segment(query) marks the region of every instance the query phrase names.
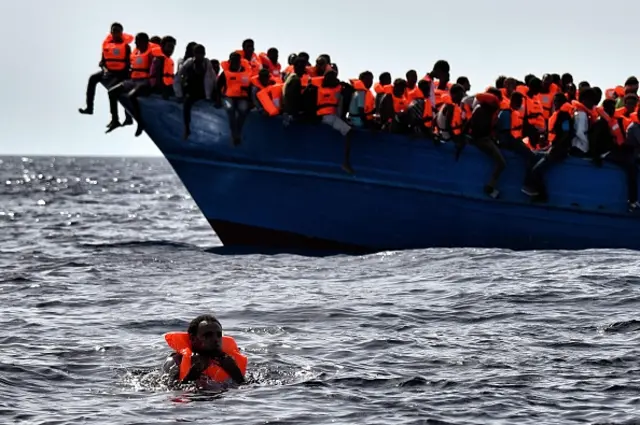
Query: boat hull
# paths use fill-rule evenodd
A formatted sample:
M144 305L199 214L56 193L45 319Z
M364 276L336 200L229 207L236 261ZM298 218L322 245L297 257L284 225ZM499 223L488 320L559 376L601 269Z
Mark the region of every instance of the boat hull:
M572 158L550 169L545 177L551 195L545 204L533 203L520 191L526 164L518 157L506 151L507 168L500 180L501 197L497 200L487 197L482 189L491 172L492 162L474 147L468 146L457 161L453 146L395 135L357 131L353 137L352 160L356 175L348 175L340 169L345 141L327 126L295 123L284 127L282 120L251 113L244 126L242 145L232 146L225 112L205 103L196 106L193 111L192 134L187 141L182 140L182 115L179 103L153 97L140 100L147 133L163 153L224 245L295 249L323 249L343 251L368 251L442 247L485 247L521 250L543 249L640 248L640 219L626 210L626 186L623 172L610 164L598 168L589 161Z

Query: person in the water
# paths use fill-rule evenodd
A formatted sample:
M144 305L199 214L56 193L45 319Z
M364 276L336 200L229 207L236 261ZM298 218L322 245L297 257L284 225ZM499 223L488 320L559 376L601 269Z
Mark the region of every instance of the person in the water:
M208 380L218 383L232 383L240 384L244 383L247 364L247 357L241 354L235 341L231 336L223 336L222 325L213 315L200 315L191 321L186 332L171 332L164 335L165 339L169 346L174 350L164 362L162 369L172 383L184 383L193 382L200 383Z

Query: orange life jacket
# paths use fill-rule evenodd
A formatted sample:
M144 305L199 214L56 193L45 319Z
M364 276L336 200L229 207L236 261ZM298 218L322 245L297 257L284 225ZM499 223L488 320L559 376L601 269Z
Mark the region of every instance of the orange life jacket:
M524 119L530 124L538 129L543 130L545 129L546 124L545 120L543 116L543 109L541 104L537 96L531 99L529 96L525 96L525 115Z
M448 103L445 98L450 98L449 91L436 88L434 91L435 97L435 107L438 111L442 106L443 104Z
M221 67L224 72L226 80L226 86L224 92L224 96L231 98L243 98L248 97L249 88L251 83L251 70L245 66L241 64L241 70L235 72L230 70L229 60L221 62Z
M301 77L300 78L300 82L301 86L303 89L307 87L311 82L311 78L310 75L306 74L305 74Z
M365 97L364 112L364 117L361 117L365 120L372 120L374 117L375 103L375 99L371 91L367 89L362 81L353 79L355 80L350 80L350 81L355 90L364 92Z
M415 99L423 97L421 92L417 85L412 89L407 88L405 92L405 95L409 103Z
M259 57L262 67L268 69L272 78L276 83L282 82L281 63L273 64L269 58L266 53L260 53Z
M451 123L451 131L455 136L462 134L463 126L462 110L460 106L452 103L454 108Z
M522 139L523 133L523 125L524 121L520 111L516 110L511 110L511 123L510 132L512 136L516 139Z
M324 81L324 76L310 76L310 82L311 84L316 86L319 87L321 86L323 81Z
M338 85L337 87L323 87L321 86L317 88L317 109L316 113L318 116L331 115L336 115L337 113L341 90L342 90L342 87Z
M152 48L150 45L147 50L143 52L136 48L132 53L130 58L131 74L131 79L137 80L141 79L145 79L150 77L150 71L152 59Z
M409 102L407 102L407 98L404 96L400 97L396 97L392 92L391 96L392 96L394 110L396 114L400 113L405 112L408 106Z
M179 371L179 379L182 380L187 376L191 368L191 357L193 353L191 347L190 339L187 332L171 332L164 335L166 341L170 348L182 355ZM242 374L245 375L248 361L247 357L240 353L237 344L233 338L229 336L222 336L222 351L226 354L233 358ZM203 373L216 382L223 383L231 378L219 365L212 363Z
M574 111L574 107L568 101L562 105L560 109L555 111L551 116L549 120L549 124L548 129L549 127L548 140L549 144L553 143L557 135L555 133L555 126L558 116L560 112L566 112L572 118Z
M113 42L111 36L109 35L102 44L102 51L104 59L104 65L107 70L113 72L123 71L127 66L129 59L126 54L128 43L123 37L123 42Z
M269 86L271 84L268 84L265 86L260 83L258 75L253 75L250 80L251 84L261 90Z
M282 97L283 83L276 83L278 84L271 85L259 91L256 96L258 100L262 106L269 116L275 116L280 114L282 105Z
M164 56L163 81L164 86L171 86L173 85L175 73L174 68L174 63L173 59L165 55Z
M247 69L250 69L250 76L257 75L262 67L261 61L255 53L252 54L251 58L247 60L243 50L236 50L236 53L240 54L241 58L242 65ZM247 67L248 64L248 68Z
M541 105L543 110L542 114L545 120L547 120L550 118L553 107L553 98L554 94L550 92L548 93L542 93L538 95L539 101Z
M626 107L624 106L621 107L616 109L614 117L630 117L632 114L633 113L629 114Z

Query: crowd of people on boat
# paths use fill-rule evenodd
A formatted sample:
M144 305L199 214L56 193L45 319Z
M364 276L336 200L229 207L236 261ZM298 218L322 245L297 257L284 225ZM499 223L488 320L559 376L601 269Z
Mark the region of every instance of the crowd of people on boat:
M209 101L227 111L233 143L239 145L244 121L250 111L255 109L268 116L282 115L285 125L293 120L324 123L345 136L344 171L354 173L350 159L350 141L354 128L403 134L432 140L436 143L455 143L457 157L468 143L490 156L494 164L491 176L484 188L485 193L494 198L499 197L498 181L506 166L502 150L510 150L525 158L527 169L522 191L536 200L544 202L548 196L542 173L570 156L590 159L596 166L608 161L622 168L627 177L629 211L639 211L636 164L640 150L640 122L638 118L638 79L630 76L624 84L603 90L584 80L576 85L571 74L526 75L523 80L512 77L501 76L481 93L471 94L469 78L461 77L452 83L449 63L441 59L420 79L416 70L409 70L403 78L394 78L387 72L380 73L377 83L371 71L364 71L357 78L341 81L338 77L338 68L328 54L320 54L312 65L306 52L289 55L286 66L280 65L278 49L272 48L256 54L254 40L248 39L225 60L208 59L204 45L190 42L184 56L174 63L175 38L152 36L142 32L135 36L125 33L121 24L115 22L103 43L100 70L89 77L85 108L78 110L83 114L93 114L96 85L102 83L108 88L111 116L106 132L137 122L136 137L145 130L137 98L157 93L164 98L177 97L183 104L184 138L189 139L192 107L197 101ZM127 113L121 124L118 115L118 100L121 95L130 101L133 118Z

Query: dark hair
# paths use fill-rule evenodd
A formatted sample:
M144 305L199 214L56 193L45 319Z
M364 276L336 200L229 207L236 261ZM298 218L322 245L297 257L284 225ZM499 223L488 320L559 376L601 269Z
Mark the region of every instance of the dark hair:
M388 81L388 84L390 84L392 80L391 74L388 72L382 72L379 76L379 82Z
M529 85L529 82L535 78L538 78L533 74L528 74L524 77L524 81L526 85Z
M522 102L524 101L524 96L522 93L515 91L511 94L510 101L519 100Z
M160 36L154 35L156 36L152 36L148 41L156 44L160 44L162 40Z
M267 55L269 55L275 53L279 53L278 49L274 47L272 47L267 50Z
M287 61L289 65L293 65L298 56L296 53L292 53L288 56L288 60Z
M331 63L331 59L329 55L327 54L323 54L319 55L319 57L324 58L327 64L330 64Z
M204 321L208 322L212 322L216 323L222 327L219 321L215 316L208 314L204 314L198 316L189 323L187 331L190 336L196 336L200 323Z
M498 98L498 100L502 100L502 92L498 89L494 87L491 87L487 89L486 92L492 94Z
M581 90L581 89L591 87L590 83L587 81L581 81L578 85L578 89Z
M174 37L170 36L166 36L162 38L161 43L163 46L170 43L176 43L176 39Z
M603 93L601 88L596 86L593 87L593 88L596 93L597 96L600 100L602 97Z
M564 73L561 78L561 82L564 84L572 83L573 82L573 78L572 74L568 73Z
M143 42L149 42L149 38L148 34L144 32L141 32L136 35L136 40L139 39Z
M502 75L497 78L495 83L495 87L499 89L504 88L505 80L506 82L507 77L503 75Z
M197 42L193 41L192 41L188 43L185 50L184 58L186 59L192 57L194 53L194 49L198 44Z
M467 84L465 85L470 85L469 79L465 76L461 76L457 79L456 83L462 85Z
M637 85L639 84L638 79L634 76L630 76L626 81L624 85L626 86L631 85Z
M538 78L534 76L532 76L527 82L527 86L530 88L534 88L540 90L542 87L542 81Z
M628 99L634 99L638 100L638 95L634 93L627 93L628 94L625 94L624 99L625 103Z
M603 109L611 111L615 111L615 109L616 101L612 99L605 99L602 104Z
M408 80L410 76L411 75L415 75L417 80L417 71L412 69L406 72L405 76L407 79Z
M200 44L197 44L193 49L194 56L196 54L206 55L206 50L204 46Z
M433 67L433 70L437 70L448 73L450 72L450 67L449 63L445 60L437 60Z
M418 81L417 85L420 90L427 93L429 92L431 84L429 81L422 79Z
M585 87L587 88L583 88L580 92L580 96L579 97L581 102L583 102L586 100L591 100L592 102L596 102L597 98L597 97L596 93L594 89L590 87Z
M119 30L123 31L123 26L122 24L118 22L113 22L110 28L112 30L116 28L121 29Z
M450 90L449 90L451 95L457 94L464 95L465 90L464 89L461 85L456 83L451 86Z
M246 39L242 42L242 46L244 49L245 45L246 45L250 43L255 45L254 40L249 38L247 39Z
M370 71L365 71L359 74L359 80L363 81L361 80L368 78L373 79L373 73Z

